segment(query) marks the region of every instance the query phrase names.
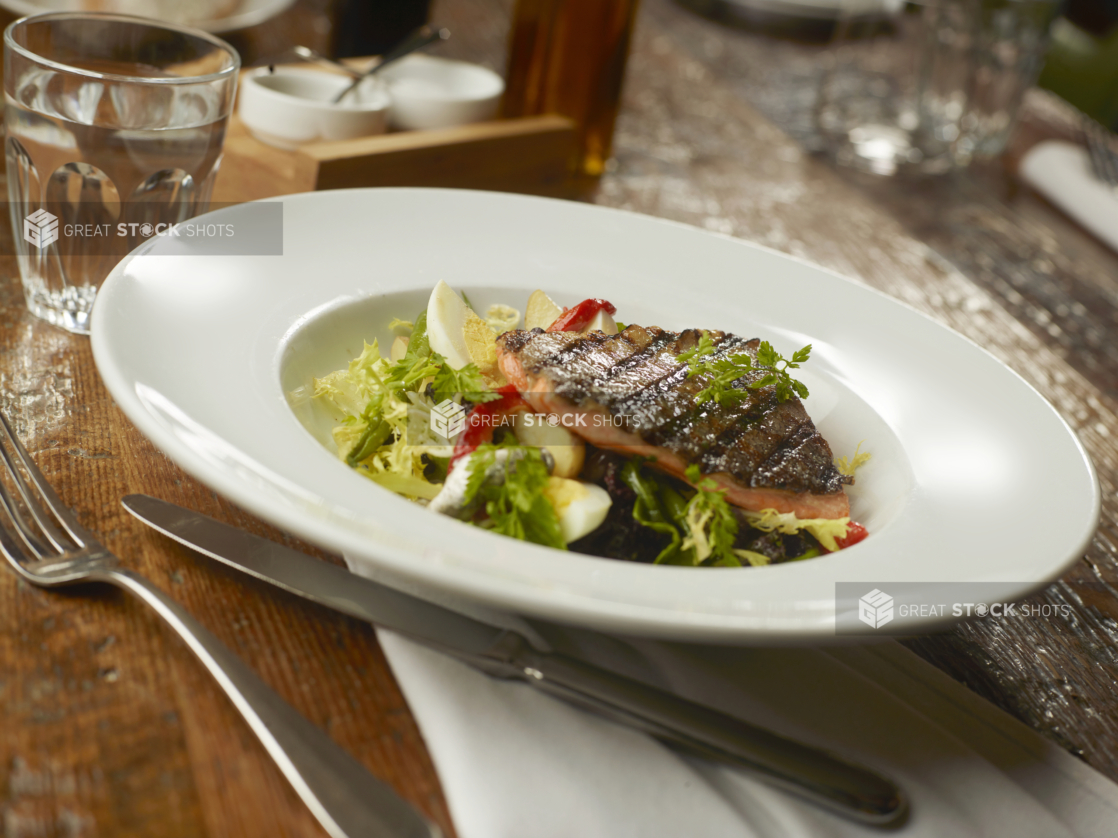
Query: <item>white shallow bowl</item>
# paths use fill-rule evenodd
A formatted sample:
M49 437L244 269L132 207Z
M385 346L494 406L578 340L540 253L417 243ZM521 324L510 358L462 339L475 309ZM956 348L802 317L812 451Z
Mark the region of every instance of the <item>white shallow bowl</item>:
M366 80L340 104L330 101L351 83L351 79L341 75L309 69L280 67L273 73L264 67L245 74L239 92L239 114L249 131L261 141L280 148L291 149L315 140L342 140L383 133L386 129L390 100L384 88L375 78Z
M491 70L478 65L419 54L414 54L388 66L378 75L386 84L392 101L389 120L392 127L401 130L419 130L440 128L488 120L495 116L504 88L504 80Z
M184 469L243 508L328 549L344 553L374 577L421 592L623 634L738 643L812 643L835 639L836 583L985 582L992 601L1011 601L1051 581L1080 556L1098 521L1099 486L1079 441L1053 409L1023 380L974 344L894 300L813 265L761 247L653 218L577 203L485 192L365 188L284 197L284 256L204 256L190 238L153 238L115 268L97 297L92 317L92 349L107 387L133 423ZM503 300L521 309L530 291L540 287L566 306L592 295L613 301L620 320L674 329L706 326L769 339L784 353L811 342L812 360L797 374L812 390L806 406L835 452L849 456L860 441L873 456L850 491L853 513L871 532L865 541L839 553L809 561L742 569L661 567L569 554L505 538L432 513L371 483L336 459L323 416L291 394L360 353L363 340L388 340L390 319L415 317L440 278L482 307ZM253 204L211 212L210 219L247 228ZM914 609L895 617L894 625L917 633L938 623Z
M0 0L0 7L21 16L64 11L91 11L96 10L125 14L148 16L195 27L216 34L234 31L258 25L281 13L294 4L295 0L242 0L230 14L210 19L200 19L178 12L169 16L160 15L157 7L150 4L132 3L111 8L83 0Z

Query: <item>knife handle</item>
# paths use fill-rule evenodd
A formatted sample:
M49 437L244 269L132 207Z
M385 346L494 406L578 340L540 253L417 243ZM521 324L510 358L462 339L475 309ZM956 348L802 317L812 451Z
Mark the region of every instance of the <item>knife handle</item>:
M521 668L520 677L537 689L646 732L675 749L747 770L766 782L864 824L883 827L899 826L907 814L907 802L901 790L889 780L870 770L684 698L565 656L538 652L523 642L505 659Z
M104 574L104 580L124 589L149 605L182 639L220 685L293 787L331 838L439 838L441 831L328 737L325 733L289 705L216 637L181 606L147 580L131 571L114 569Z

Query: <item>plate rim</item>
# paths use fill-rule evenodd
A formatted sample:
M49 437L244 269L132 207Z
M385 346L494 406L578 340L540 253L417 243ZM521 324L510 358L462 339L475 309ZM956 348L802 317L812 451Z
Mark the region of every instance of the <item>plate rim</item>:
M765 626L758 626L756 614L735 618L725 614L707 615L674 611L672 624L666 626L663 620L664 609L610 602L611 613L603 614L600 599L550 591L530 602L530 613L561 622L583 624L615 632L710 642L795 644L844 641L834 635L833 605L826 610L821 624L806 626L803 615L788 628L774 628L772 615L764 616ZM809 260L761 245L670 219L659 218L627 210L504 193L480 193L488 196L499 195L501 200L537 202L578 207L573 211L628 216L642 223L669 225L694 234L718 238L822 273L918 316L954 340L959 338L1007 372L1052 414L1073 442L1081 463L1085 465L1092 488L1092 524L1066 559L1051 567L1047 576L1030 581L1028 591L1020 583L1006 582L1006 593L1018 598L1048 585L1079 559L1097 529L1101 503L1101 490L1095 468L1081 440L1061 414L1033 385L979 344L909 304ZM171 457L179 467L260 517L318 543L324 543L317 530L309 536L305 528L294 527L262 498L208 467L195 461L188 450L185 457ZM179 448L177 441L148 420L147 412L139 422L125 406L117 390L128 393L113 369L105 370L102 359L108 357L107 336L96 326L100 322L95 305L92 325L94 356L107 387L140 430L162 448ZM477 585L461 578L454 580L454 592L509 610L522 610L526 602L523 591L513 602L492 593L482 579ZM388 197L395 192L444 194L470 192L466 190L390 187L333 191L348 193L376 193ZM154 241L137 248L113 273L104 286L110 290L97 299L112 298L114 281L126 264L158 243ZM329 200L331 193L303 193L264 200L303 201ZM917 625L920 631L931 630L953 620L939 621L924 620ZM283 340L273 353L277 371L286 344ZM657 568L657 572L694 573L691 568ZM404 578L388 581L406 586L417 580ZM216 213L235 211L238 207L225 207ZM326 548L337 550L337 540ZM703 569L706 574L720 569Z

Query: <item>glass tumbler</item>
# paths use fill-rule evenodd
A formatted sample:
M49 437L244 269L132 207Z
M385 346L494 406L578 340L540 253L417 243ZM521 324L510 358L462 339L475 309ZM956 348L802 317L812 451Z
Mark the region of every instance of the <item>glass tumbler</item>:
M220 162L227 123L233 103L240 59L233 47L205 32L144 19L110 14L55 13L21 19L11 24L4 33L4 72L6 151L9 205L18 262L27 304L33 314L74 332L88 333L89 318L98 288L113 267L157 225L178 223L206 211Z
M1048 40L1048 28L1060 5L1054 0L843 0L815 111L815 123L826 151L838 162L887 176L902 171L941 173L968 165L972 159L998 155L1004 148L1023 97L1039 74Z

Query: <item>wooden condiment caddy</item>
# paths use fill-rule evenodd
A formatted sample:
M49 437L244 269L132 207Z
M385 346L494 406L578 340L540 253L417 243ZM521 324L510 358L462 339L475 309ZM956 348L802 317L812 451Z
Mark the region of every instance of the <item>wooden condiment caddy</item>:
M237 202L317 190L374 186L414 186L468 188L568 197L572 189L568 174L575 136L574 122L563 117L550 115L497 120L436 130L398 132L340 141L306 143L295 150L277 149L254 138L235 113L231 118L224 149L224 157L212 200L216 203Z

